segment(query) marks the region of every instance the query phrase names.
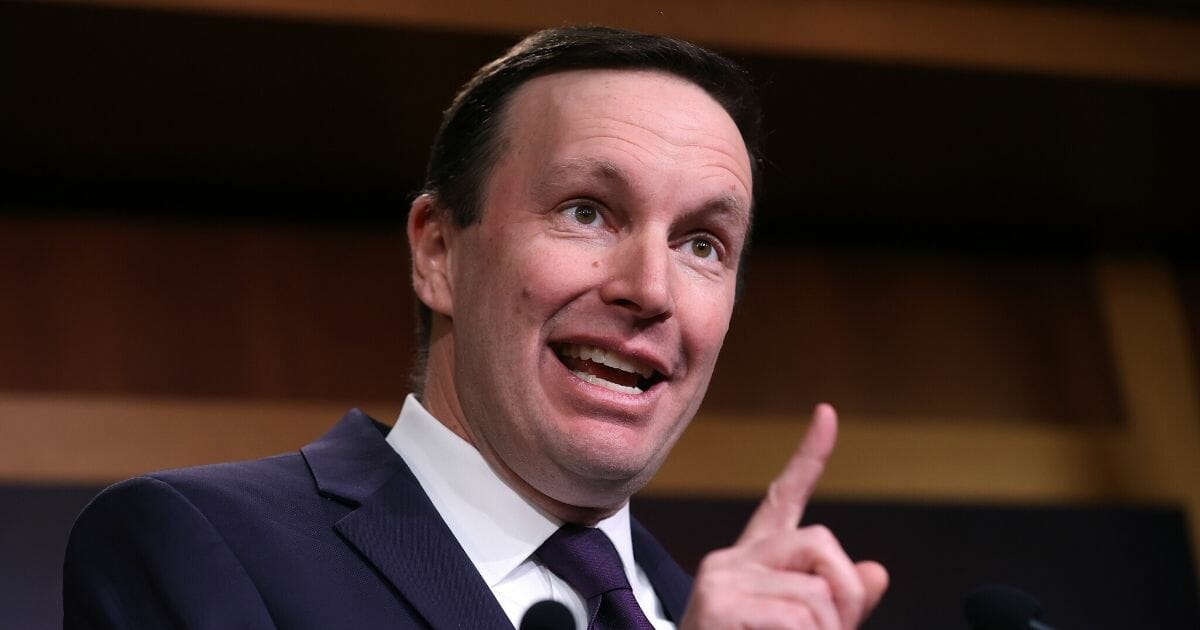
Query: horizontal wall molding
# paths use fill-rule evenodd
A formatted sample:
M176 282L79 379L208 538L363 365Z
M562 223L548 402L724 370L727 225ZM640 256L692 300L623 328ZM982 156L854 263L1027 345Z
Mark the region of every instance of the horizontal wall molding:
M352 405L335 402L278 402L251 400L176 399L143 397L109 397L0 394L0 480L24 483L107 483L151 471L219 462L252 459L295 450L325 433ZM359 406L390 424L396 417L383 414L393 408L398 415L401 402Z
M1124 488L1114 477L1113 447L1123 439L1120 429L1082 429L1013 420L978 418L958 419L842 418L838 444L817 491L824 498L1053 502L1152 499L1146 488ZM648 489L653 493L755 496L761 494L799 443L809 422L807 417L744 418L723 416L698 418Z
M0 400L0 479L4 483L107 483L153 470L253 458L295 450L328 430L350 405L336 401L298 402L2 394ZM1119 430L1086 429L999 419L947 420L844 418L838 446L818 492L822 498L995 501L1056 501L1163 500L1151 487L1123 487L1117 478L1120 461L1113 456L1124 437ZM691 426L647 491L651 494L741 497L759 497L803 435L807 417L742 417L702 414ZM382 422L392 423L402 401L381 401L361 407Z
M1200 21L1069 6L1038 6L1030 3L855 0L818 0L783 2L768 0L722 1L663 0L655 3L621 0L599 3L565 3L542 0L465 3L411 0L81 0L101 5L411 27L516 34L563 23L600 23L668 34L730 49L826 57L1181 84L1200 84Z

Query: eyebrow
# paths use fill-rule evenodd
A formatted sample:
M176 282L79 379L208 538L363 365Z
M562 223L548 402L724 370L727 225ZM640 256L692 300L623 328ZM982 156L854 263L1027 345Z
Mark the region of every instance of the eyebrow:
M540 196L552 192L566 180L576 184L580 179L589 180L597 180L617 184L626 192L633 190L633 185L623 169L618 164L606 159L586 157L564 159L551 165L542 171L533 185L533 191ZM698 207L684 213L685 216L708 214L717 214L731 217L744 229L748 231L750 224L750 213L741 199L731 193L724 193L706 201Z
M710 213L730 216L739 223L741 227L748 230L750 225L750 211L744 211L745 205L742 200L730 193L725 193L706 201L695 214L703 214Z
M598 180L616 183L626 190L632 189L632 185L620 166L609 160L585 157L569 158L553 164L541 172L533 185L533 192L539 196L554 191L565 179L575 182L581 179Z

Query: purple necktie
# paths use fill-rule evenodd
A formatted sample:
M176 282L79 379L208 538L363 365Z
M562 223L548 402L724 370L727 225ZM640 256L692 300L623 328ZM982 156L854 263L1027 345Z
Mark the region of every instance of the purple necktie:
M589 616L588 630L654 630L636 601L616 549L606 535L598 529L569 523L564 525L546 540L536 552L542 563L565 581L585 599Z

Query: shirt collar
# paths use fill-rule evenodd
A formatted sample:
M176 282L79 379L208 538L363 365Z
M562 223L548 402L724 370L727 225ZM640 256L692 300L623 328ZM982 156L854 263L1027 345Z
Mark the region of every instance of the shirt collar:
M436 419L410 394L406 399L398 420L387 436L387 441L405 461L443 519L489 587L494 586L525 562L550 535L559 528L562 522L539 509L506 484L491 468L475 448ZM627 502L619 511L596 524L613 542L628 574L635 572Z

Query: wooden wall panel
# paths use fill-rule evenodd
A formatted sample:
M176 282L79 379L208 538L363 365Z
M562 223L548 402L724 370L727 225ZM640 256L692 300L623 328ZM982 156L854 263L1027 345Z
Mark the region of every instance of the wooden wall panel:
M812 402L831 399L843 410L843 440L822 488L833 496L1063 501L1152 498L1200 508L1192 486L1196 452L1194 361L1188 353L1183 315L1161 264L1104 263L1094 285L1095 263L1077 260L994 260L964 257L925 258L759 252L705 408L650 490L654 492L753 495L760 491L802 433ZM332 424L345 408L364 403L381 421L390 422L400 407L411 350L411 305L402 237L395 232L287 226L109 222L63 218L0 220L0 479L102 482L152 469L265 455L298 447ZM722 474L712 475L712 461L720 459Z
M0 391L103 393L123 396L240 397L275 399L396 399L404 396L412 349L412 304L406 247L398 230L172 223L109 223L68 220L8 220L0 232L0 277L7 305L0 313L0 347L9 359L0 363ZM1087 260L1052 259L1028 261L900 256L877 253L758 253L752 258L744 293L705 407L709 412L776 416L803 415L816 401L830 400L852 415L937 418L959 421L982 418L1109 426L1120 421L1120 404Z
M1200 256L1192 252L1192 258L1175 260L1173 265L1175 273L1179 280L1180 296L1184 310L1185 326L1189 339L1192 356L1200 359ZM1194 384L1196 391L1200 391L1200 370L1197 370L1197 379Z
M845 414L874 417L918 417L963 422L986 418L1101 426L1117 424L1123 413L1088 257L999 258L963 255L919 255L864 251L811 253L755 252L751 257L744 293L705 408L727 414L803 414L819 400L834 401Z
M147 395L283 398L366 398L406 391L413 330L408 254L403 235L395 230L243 225L7 219L0 226L0 357L0 390Z
M358 406L381 422L393 423L402 400L293 402L243 399L0 395L0 480L28 483L107 483L153 470L253 458L295 450L324 433L350 406ZM917 418L877 417L843 416L839 445L820 486L819 496L864 499L1033 501L1037 502L1127 500L1150 496L1162 501L1171 494L1126 480L1125 471L1143 455L1139 449L1123 447L1130 435L1118 430L989 421L955 423ZM802 437L808 421L806 415L777 416L700 414L646 491L659 496L760 496Z

